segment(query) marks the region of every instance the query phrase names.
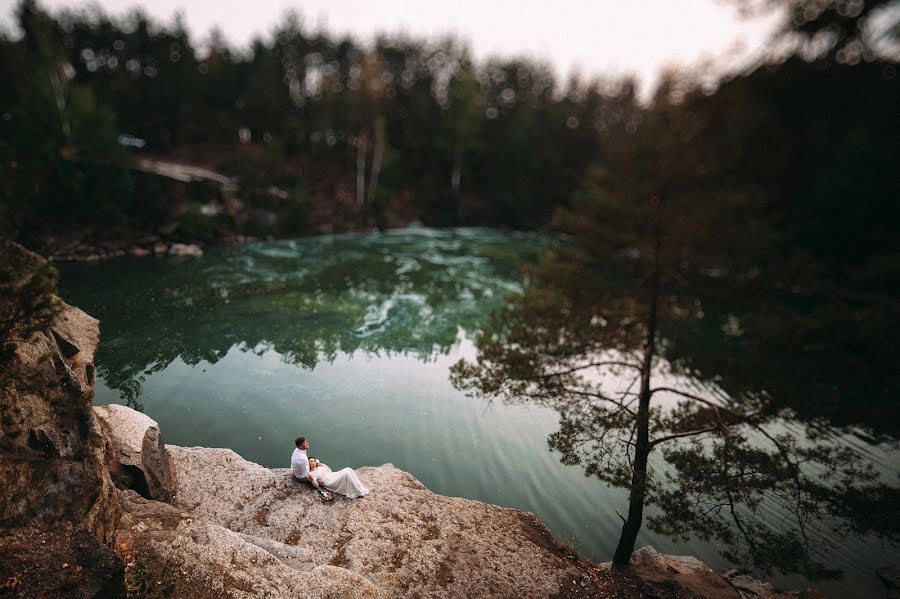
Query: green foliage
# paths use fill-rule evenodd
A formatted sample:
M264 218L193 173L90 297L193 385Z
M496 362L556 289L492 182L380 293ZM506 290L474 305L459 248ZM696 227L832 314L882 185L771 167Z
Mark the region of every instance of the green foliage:
M215 217L203 214L201 210L201 206L195 202L189 202L186 206L185 211L181 217L179 227L179 233L181 237L188 240L204 242L210 242L216 239L217 235L217 225Z
M289 196L286 201L287 205L281 231L284 235L295 235L303 233L308 228L308 219L310 208L310 201L302 183L298 181L294 186Z
M9 235L32 236L45 226L124 224L140 228L170 222L180 206L147 200L150 191L122 169L129 158L114 141L120 132L144 138L155 155L172 152L218 168L240 180L242 201L269 211L269 186L289 189L303 175L312 218L346 219L346 223L310 223L357 227L418 219L435 225L545 226L556 208L567 206L591 169L605 169L610 191L647 196L645 184L652 183L665 203L688 188L698 196L692 213L680 212L678 200L666 218L698 219L693 231L706 233L724 198L732 223L746 221L748 235L730 238L734 255L748 245L792 243L789 267L808 275L809 255L836 281L885 262L880 257L892 247L896 180L890 176L897 161L897 119L890 118L897 89L896 56L876 51L874 39L895 40L895 28L876 32L873 18L887 3L735 1L755 9L786 8L785 28L802 57L814 39L833 36L826 52L810 63L795 57L722 82L714 95L689 72L665 78L649 107L639 102L633 80L558 81L547 65L522 58L475 63L465 45L451 38L428 42L399 36L378 38L370 47L306 28L297 16L287 16L269 41L255 40L249 53L234 52L219 31L209 34L207 54L198 51L181 22L161 26L139 11L119 20L98 11L66 11L51 15L32 2L22 2L17 13L24 39L0 41L0 194L0 223ZM362 164L364 204L331 211L334 198L356 188L357 160ZM283 206L284 233L301 231L296 203ZM622 169L624 155L636 159L643 167ZM766 225L751 235L762 214Z
M27 35L20 44L0 42L0 62L4 71L17 73L10 77L6 96L2 102L3 119L0 123L0 176L4 182L0 186L0 231L15 238L22 231L33 233L50 224L88 221L99 224L117 223L128 210L119 204L130 194L130 177L121 168L128 163L128 156L116 142L118 133L113 110L98 104L92 87L73 82L66 60L66 51L56 22L26 1L19 9L20 24Z

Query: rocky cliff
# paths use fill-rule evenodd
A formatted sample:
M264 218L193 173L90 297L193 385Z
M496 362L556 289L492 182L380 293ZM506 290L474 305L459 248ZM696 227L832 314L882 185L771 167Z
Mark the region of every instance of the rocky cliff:
M719 575L695 559L660 555L649 547L637 552L632 573L622 574L582 560L556 541L544 525L531 514L474 501L434 494L409 474L389 465L358 469L359 476L372 493L361 499L324 501L310 487L295 481L287 469L269 469L244 460L231 450L163 445L160 429L151 418L123 406L91 407L94 373L93 360L99 337L99 322L77 309L65 305L50 327L25 342L13 342L2 394L0 425L0 595L27 597L312 597L516 597L691 597L722 599L783 596L752 579Z
M287 469L270 470L244 460L228 449L167 447L177 489L171 505L146 500L133 493L126 496L124 513L115 548L132 567L169 568L167 580L176 595L251 597L586 597L597 595L596 569L555 542L545 527L531 515L478 502L434 494L408 474L389 465L357 471L372 493L355 501L338 496L325 503L311 487L295 481Z
M62 304L50 328L23 339L5 343L0 402L0 577L5 589L26 596L113 596L122 593L123 562L106 546L115 536L121 511L121 501L105 465L105 441L92 410L94 375L93 361L99 338L98 321L76 308Z

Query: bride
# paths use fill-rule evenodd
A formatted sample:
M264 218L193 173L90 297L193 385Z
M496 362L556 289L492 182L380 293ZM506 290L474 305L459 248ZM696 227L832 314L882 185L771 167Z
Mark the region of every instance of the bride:
M370 492L361 482L354 470L348 467L334 472L326 464L319 462L315 457L309 457L309 463L310 469L309 478L317 488L322 487L350 498L357 498L365 495Z

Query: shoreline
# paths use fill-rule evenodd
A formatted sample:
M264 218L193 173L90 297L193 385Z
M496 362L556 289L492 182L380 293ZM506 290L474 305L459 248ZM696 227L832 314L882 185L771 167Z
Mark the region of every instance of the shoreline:
M92 406L96 376L94 359L100 340L100 323L85 312L61 302L61 313L30 342L12 342L19 392L3 398L5 450L0 459L7 476L0 502L4 516L0 532L0 580L10 580L22 597L75 589L70 596L124 596L126 591L160 587L173 597L323 596L414 597L424 596L567 597L676 597L688 594L705 599L823 597L809 589L791 594L778 593L771 585L735 573L719 574L694 557L667 556L647 547L636 552L629 571L624 574L584 560L560 542L534 514L472 500L435 494L411 475L390 465L359 469L360 478L373 492L362 499L322 502L316 494L297 489L287 469L269 469L247 461L231 450L165 445L158 424L148 416L124 406ZM52 560L38 551L22 551L22 538L54 547Z

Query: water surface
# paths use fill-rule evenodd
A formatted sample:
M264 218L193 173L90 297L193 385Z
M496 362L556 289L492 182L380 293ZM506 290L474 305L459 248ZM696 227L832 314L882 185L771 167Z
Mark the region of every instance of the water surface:
M489 405L466 397L450 385L447 371L458 359L475 357L471 338L509 294L521 292L524 265L535 263L549 241L537 235L476 230L410 230L384 234L333 236L212 249L202 258L127 258L94 265L67 265L62 268L61 295L101 320L96 403L129 403L159 421L166 442L186 446L229 447L248 459L270 467L287 467L294 437L308 435L312 454L336 468L390 463L413 474L433 491L535 512L560 538L591 560L609 561L618 539L620 521L616 513L627 510L627 493L585 477L580 467L562 465L547 445L547 436L557 429L557 414L534 406ZM872 597L884 592L873 568L899 560L897 550L874 539L847 539L834 535L832 562L845 571L845 580L818 585L836 597ZM728 565L712 543L675 543L644 528L638 540L667 552L695 555L717 568ZM895 473L896 453L889 448L850 436L877 466ZM797 576L779 582L803 584Z

